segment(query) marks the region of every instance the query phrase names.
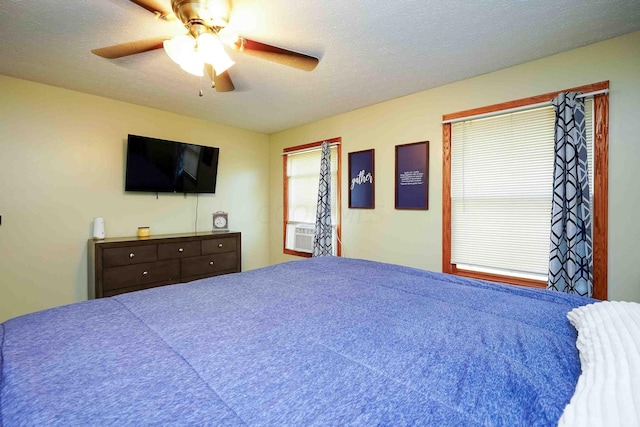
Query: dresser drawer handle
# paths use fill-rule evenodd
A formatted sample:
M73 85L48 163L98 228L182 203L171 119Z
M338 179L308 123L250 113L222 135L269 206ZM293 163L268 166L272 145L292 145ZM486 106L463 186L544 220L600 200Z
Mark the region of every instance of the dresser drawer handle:
M211 261L210 260L209 265L213 266L215 264L213 263L215 262Z
M142 274L143 276L147 276L148 274L147 270L146 272L145 270Z
M185 250L183 248L179 248L178 251L178 252L182 252Z
M135 254L134 253L130 253L129 256L130 258L134 258Z
M219 243L218 246L220 248L224 247L223 246L223 243Z

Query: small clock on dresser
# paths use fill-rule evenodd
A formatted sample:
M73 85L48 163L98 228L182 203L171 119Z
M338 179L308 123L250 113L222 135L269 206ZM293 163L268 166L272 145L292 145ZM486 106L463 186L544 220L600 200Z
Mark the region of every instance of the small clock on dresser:
M229 231L228 226L228 214L225 212L219 211L214 213L213 214L213 231Z

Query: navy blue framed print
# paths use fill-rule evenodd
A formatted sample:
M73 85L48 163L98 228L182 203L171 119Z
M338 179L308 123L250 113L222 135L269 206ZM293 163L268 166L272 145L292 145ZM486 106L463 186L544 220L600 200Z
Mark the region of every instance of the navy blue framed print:
M429 159L429 141L423 141L414 143L399 145L395 145L395 209L404 209L428 210Z
M371 209L375 209L375 183L374 179L375 171L375 162L374 149L348 153L349 198L349 208Z

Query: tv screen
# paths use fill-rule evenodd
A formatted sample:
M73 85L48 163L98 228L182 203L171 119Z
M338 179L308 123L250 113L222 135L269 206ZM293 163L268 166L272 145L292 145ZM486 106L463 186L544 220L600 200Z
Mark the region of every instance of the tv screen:
M128 135L125 186L125 191L191 193L215 193L216 188L219 148L198 145L134 135Z

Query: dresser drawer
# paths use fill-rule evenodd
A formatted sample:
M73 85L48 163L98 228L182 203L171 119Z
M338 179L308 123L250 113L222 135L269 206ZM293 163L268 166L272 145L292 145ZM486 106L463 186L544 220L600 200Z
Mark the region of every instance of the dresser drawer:
M237 266L237 252L225 252L227 253L213 254L193 258L181 259L181 276L184 278L191 276L201 275L211 273L215 273L227 270L236 270Z
M110 267L150 262L157 260L157 250L156 245L142 245L138 246L103 249L102 261L104 267Z
M237 239L233 237L221 238L204 240L200 243L202 243L202 253L203 255L219 253L228 252L232 252L237 250L237 244L236 246Z
M167 284L179 282L180 276L180 260L168 260L168 261L145 263L123 266L105 268L103 271L103 287L105 291L110 290L160 282Z
M156 235L143 239L136 236L109 238L102 240L89 239L89 248L87 256L89 274L88 298L101 298L161 286L192 281L197 279L239 272L241 271L241 234L237 232L217 233L213 232L191 233Z
M158 260L172 259L196 256L201 254L200 241L189 241L191 242L171 243L158 244Z

